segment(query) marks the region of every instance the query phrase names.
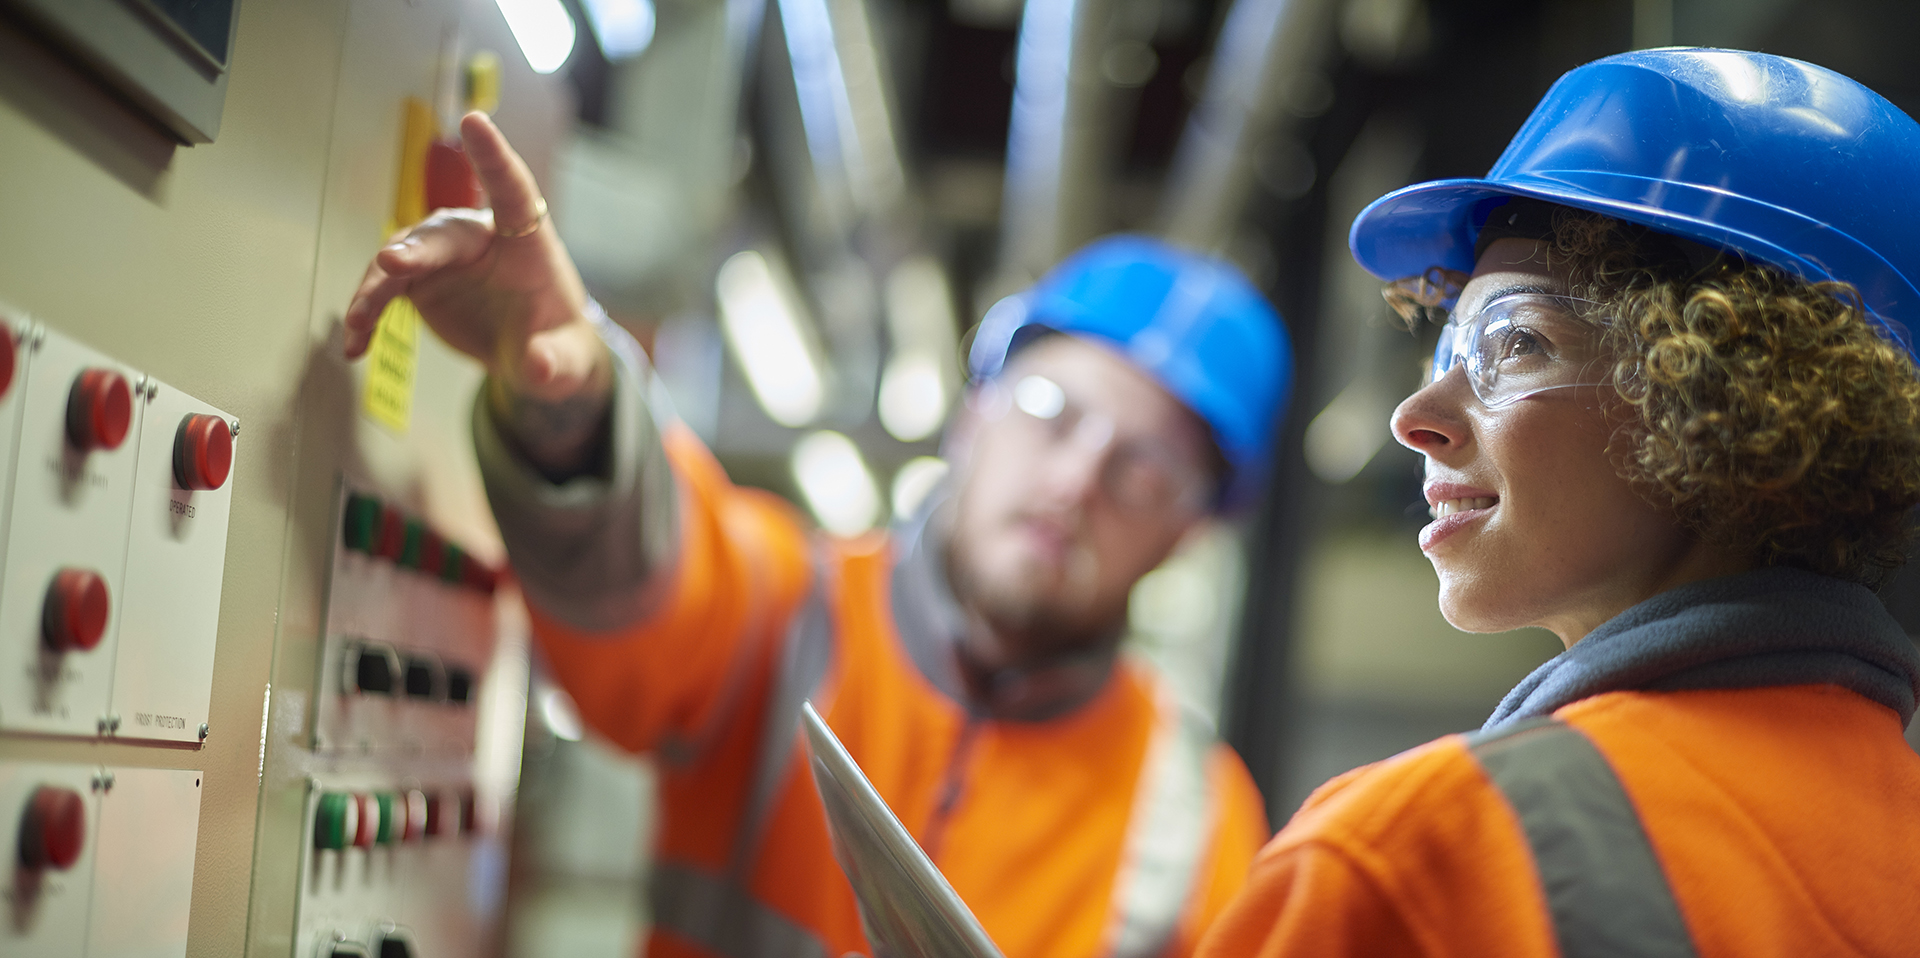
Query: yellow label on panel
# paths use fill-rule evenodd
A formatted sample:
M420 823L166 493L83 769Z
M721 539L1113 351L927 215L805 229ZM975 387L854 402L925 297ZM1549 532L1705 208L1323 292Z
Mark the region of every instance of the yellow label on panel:
M409 299L399 296L389 303L380 318L369 348L362 408L368 417L398 433L404 434L408 428L416 372L418 333L421 317Z
M428 151L437 134L433 111L427 102L414 96L403 100L403 124L400 161L392 216L395 230L415 225L426 217L425 166Z

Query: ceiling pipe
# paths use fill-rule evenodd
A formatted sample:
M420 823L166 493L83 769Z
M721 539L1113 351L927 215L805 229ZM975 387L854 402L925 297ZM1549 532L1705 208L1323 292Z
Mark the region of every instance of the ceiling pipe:
M1249 194L1259 153L1284 126L1286 98L1304 74L1318 67L1332 7L1330 0L1236 0L1220 31L1200 102L1195 105L1177 148L1160 214L1164 235L1174 241L1200 250L1224 251L1232 239Z
M995 293L1026 286L1099 229L1098 205L1105 166L1107 103L1113 92L1101 74L1100 61L1116 34L1115 0L1056 0L1025 4L1016 53L1015 84L1002 203L999 274L991 284Z

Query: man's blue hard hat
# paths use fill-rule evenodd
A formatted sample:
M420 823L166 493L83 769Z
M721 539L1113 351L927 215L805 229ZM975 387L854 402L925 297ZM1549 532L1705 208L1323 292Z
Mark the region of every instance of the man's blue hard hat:
M1432 266L1471 272L1477 236L1491 208L1516 195L1589 210L1720 248L1812 280L1840 280L1857 286L1868 309L1898 341L1912 349L1910 332L1920 320L1920 124L1864 85L1829 69L1779 56L1728 50L1674 48L1618 54L1572 70L1554 84L1485 178L1427 182L1389 193L1363 210L1352 226L1349 245L1360 265L1387 281L1422 274Z
M1292 377L1291 346L1280 315L1238 270L1225 262L1140 236L1122 235L1095 241L1054 268L1031 289L1001 301L984 318L972 344L968 363L976 383L998 375L1011 353L1045 330L1066 333L1108 344L1154 378L1207 424L1230 469L1219 505L1229 508L1253 501L1265 476L1277 421L1284 408Z

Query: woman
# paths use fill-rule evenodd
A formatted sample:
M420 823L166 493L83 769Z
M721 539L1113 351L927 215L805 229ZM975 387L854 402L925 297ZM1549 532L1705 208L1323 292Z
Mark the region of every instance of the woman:
M1906 556L1911 511L1920 501L1920 378L1903 343L1920 310L1920 244L1907 235L1920 209L1920 127L1870 90L1812 64L1734 51L1660 50L1615 57L1572 71L1553 88L1486 179L1419 184L1379 200L1355 221L1352 247L1363 266L1395 283L1388 298L1410 313L1450 308L1429 383L1395 411L1395 436L1425 457L1431 523L1419 542L1439 574L1441 611L1463 630L1548 627L1569 647L1508 695L1480 734L1441 740L1338 779L1322 788L1260 856L1248 890L1213 929L1205 954L1657 955L1913 955L1920 932L1920 760L1901 738L1920 691L1920 655L1868 589Z

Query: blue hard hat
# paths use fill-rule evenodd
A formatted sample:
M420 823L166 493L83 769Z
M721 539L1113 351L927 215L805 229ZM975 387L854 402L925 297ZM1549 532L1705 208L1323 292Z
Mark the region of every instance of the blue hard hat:
M1478 234L1491 208L1516 195L1589 210L1720 248L1812 280L1840 280L1857 286L1869 311L1905 346L1920 314L1920 127L1886 99L1852 79L1822 67L1778 56L1729 50L1672 48L1616 55L1573 69L1553 85L1485 178L1441 180L1407 187L1380 198L1360 213L1350 231L1350 247L1360 265L1384 280L1420 275L1434 265L1470 273Z
M988 312L974 338L968 362L976 382L996 376L1013 350L1047 329L1108 343L1153 377L1208 425L1230 469L1220 502L1225 508L1245 504L1257 496L1273 445L1275 423L1284 408L1293 375L1289 338L1279 315L1239 271L1227 263L1143 237L1123 235L1095 241L1056 266L1031 289L1001 301Z

